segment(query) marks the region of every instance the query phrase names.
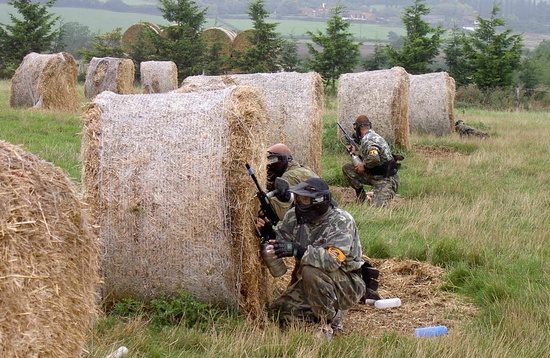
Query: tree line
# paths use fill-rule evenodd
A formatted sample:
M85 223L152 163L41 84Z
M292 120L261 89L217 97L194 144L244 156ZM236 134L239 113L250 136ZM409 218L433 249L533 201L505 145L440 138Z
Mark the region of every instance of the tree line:
M240 50L232 48L230 54L222 52L220 46L207 46L201 35L205 23L206 9L199 6L192 0L158 0L163 18L173 25L160 26L163 36L151 30L145 32L129 50L122 47L122 28L109 33L95 35L88 45L74 50L87 61L94 57L124 57L133 59L139 69L139 62L151 60L172 61L178 66L178 80L197 74L216 75L227 73L248 73L290 71L317 71L322 77L327 90L334 91L338 77L342 74L360 70L374 70L401 66L413 75L445 70L455 79L458 86L474 85L483 90L516 86L549 86L550 45L545 40L532 52L523 51L522 35L513 33L512 29L502 30L506 23L500 15L500 7L494 3L489 18L477 17L477 28L468 32L457 27L449 31L439 26L432 26L423 18L431 12L425 0L412 0L412 4L404 9L401 18L407 34L396 38L389 44L377 44L371 57L361 61L359 48L362 44L355 41L349 29L350 24L341 17L346 6L340 5L331 8L325 31L306 32L312 41L307 42L308 57L299 59L296 38L284 39L276 29L279 24L266 22L270 14L266 9L264 0L253 0L248 3L247 15L252 19L253 28L249 40L250 46ZM28 0L9 0L20 16L11 15L12 25L0 24L0 76L10 77L27 53L31 52L46 53L66 51L65 41L80 30L74 23L69 23L73 28L58 26L60 19L49 12L56 0L50 0L45 3L34 3Z

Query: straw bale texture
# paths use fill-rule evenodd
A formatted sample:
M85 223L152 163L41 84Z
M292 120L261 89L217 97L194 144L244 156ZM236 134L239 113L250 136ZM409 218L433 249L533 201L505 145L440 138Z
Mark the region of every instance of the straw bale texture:
M256 87L265 95L270 120L267 127L267 141L270 145L280 142L287 144L291 150L296 161L309 167L321 176L322 132L323 92L322 80L319 74L313 72L307 73L283 72L279 73L240 74L220 76L195 76L187 77L177 91L183 92L194 91L204 91L218 89L237 84Z
M454 129L454 102L455 90L454 79L449 76L447 72L440 72L418 75L409 75L410 81L410 114L409 123L411 132L432 134L437 136L448 135L452 133Z
M402 67L393 67L392 69L343 74L339 77L338 98L338 119L346 131L353 132L352 124L359 115L367 115L372 121L374 130L385 138L389 144L406 149L410 149L409 108L409 91L410 85L408 73Z
M84 346L86 333L97 313L97 302L99 246L90 229L88 214L75 186L60 169L13 145L0 140L0 251L2 255L0 262L0 306L2 310L0 317L0 357L78 357Z
M250 29L241 32L237 34L232 43L232 47L236 50L240 51L244 51L249 47L251 43L250 38L254 37L254 31Z
M97 96L84 113L84 123L82 151L84 193L93 210L99 236L105 247L103 258L104 296L107 302L129 297L147 300L162 295L170 296L182 290L190 291L199 301L237 308L250 317L260 317L271 292L268 274L261 261L259 243L253 221L259 208L255 187L245 168L247 162L258 172L258 180L265 181L265 129L267 117L263 98L258 90L251 87L233 86L222 90L199 93L179 93L124 95L105 92Z
M129 94L133 93L133 87L135 72L135 67L133 61L129 59L107 57L101 58L93 57L88 66L84 88L86 98L90 99L94 97L98 94L104 91L111 91L120 94Z
M220 53L227 56L231 55L231 50L234 39L236 38L237 34L231 30L226 29L219 27L213 27L204 30L201 34L201 36L205 42L207 49L210 50L214 45L218 44Z
M71 54L65 52L53 54L40 54L32 52L26 55L11 80L11 87L10 106L15 107L29 107L60 111L77 112L80 106L78 95L76 90L78 65Z
M148 22L141 22L132 25L124 32L121 39L121 43L123 48L126 53L130 53L133 52L133 47L139 45L146 46L140 50L150 53L156 53L157 49L156 48L147 34L146 31L148 29L152 30L155 34L161 34L161 29L156 25L152 23ZM140 41L142 42L140 45Z
M177 67L175 63L171 61L146 61L140 63L141 85L143 93L147 94L150 93L163 93L172 91L178 88Z

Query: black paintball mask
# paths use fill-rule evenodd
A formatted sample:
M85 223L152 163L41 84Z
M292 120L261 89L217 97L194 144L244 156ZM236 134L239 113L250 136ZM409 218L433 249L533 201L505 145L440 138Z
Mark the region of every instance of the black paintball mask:
M369 129L372 128L372 124L368 119L367 121L363 121L357 122L357 121L353 123L353 128L356 134L357 139L362 137L361 132L361 128L364 127L369 127Z
M338 204L333 200L327 183L323 179L317 178L311 178L289 189L290 192L295 194L295 210L297 217L299 223L305 223L314 222L326 213L332 205L333 208Z
M281 177L287 168L288 167L288 163L292 161L292 157L285 154L277 153L273 153L268 151L267 162L267 169L268 181L273 181L277 177Z

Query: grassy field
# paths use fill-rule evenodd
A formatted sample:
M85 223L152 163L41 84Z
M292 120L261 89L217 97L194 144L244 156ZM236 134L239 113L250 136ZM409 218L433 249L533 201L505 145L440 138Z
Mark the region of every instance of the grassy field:
M129 302L116 313L104 314L90 331L84 357L102 357L123 344L130 349L129 357L451 357L491 357L509 358L550 356L550 181L550 118L547 113L490 112L481 110L459 110L458 117L468 123L483 127L491 136L488 140L461 139L456 135L441 137L412 135L413 148L406 153L400 173L402 201L385 208L365 207L350 203L341 204L356 218L364 251L372 258L415 259L444 268L446 273L441 290L455 293L478 308L477 313L462 318L445 336L423 339L389 330L382 336L372 336L367 332L337 336L333 341L318 341L310 331L296 327L283 331L271 323L258 327L230 314L213 317L204 324L157 324L146 314L130 314ZM70 177L79 180L80 121L78 116L11 109L8 105L9 82L0 80L0 139L22 145L30 151L64 169ZM341 185L343 181L340 166L349 159L335 139L336 103L334 98L326 98L323 149L323 177L333 185Z

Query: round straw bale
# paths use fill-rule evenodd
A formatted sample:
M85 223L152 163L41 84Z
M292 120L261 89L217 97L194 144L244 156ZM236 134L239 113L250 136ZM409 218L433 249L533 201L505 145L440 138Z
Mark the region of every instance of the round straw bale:
M392 69L343 74L339 77L338 96L338 119L346 131L352 132L352 124L359 115L367 115L372 121L374 130L385 138L389 144L410 150L409 105L409 91L410 85L408 73L401 67L393 67Z
M134 92L133 87L135 72L135 67L133 61L129 59L107 57L101 58L93 57L89 64L86 75L85 86L85 96L90 99L104 91L110 91L121 94L130 94Z
M250 46L251 42L251 38L253 38L254 34L254 30L250 29L241 32L237 34L232 43L232 47L236 50L240 51L244 51Z
M269 116L267 139L269 145L281 142L289 146L296 161L309 167L321 176L322 133L323 91L322 79L318 73L312 72L307 73L287 72L277 73L238 74L219 76L190 76L184 80L178 92L200 91L218 89L236 84L255 87L259 89L267 100L267 109Z
M210 51L215 45L219 45L219 52L224 55L229 56L231 53L232 44L237 35L231 30L226 29L219 27L213 27L204 30L201 34L201 36L205 42L207 50Z
M146 61L140 63L141 84L143 93L163 93L172 91L178 88L177 67L175 63L171 61Z
M11 87L10 106L15 107L28 107L39 108L49 110L73 112L79 111L80 105L78 95L76 90L78 66L74 58L71 54L65 52L53 54L40 54L32 52L26 55L11 80Z
M97 311L97 301L99 248L98 242L90 230L88 215L74 185L60 169L13 145L0 140L0 251L2 255L0 262L0 304L3 312L0 316L0 351L3 357L78 357L82 352L85 342L85 336Z
M162 295L173 295L182 290L190 291L197 300L237 308L251 317L260 317L270 294L270 283L260 256L259 240L255 233L254 220L259 208L255 187L245 167L248 162L257 173L259 181L266 182L265 138L267 117L264 98L256 88L241 86L233 86L221 90L198 93L176 93L125 95L104 92L96 97L84 113L83 148L83 183L85 195L93 210L99 236L104 243L103 269L104 281L103 294L107 304L122 298L130 297L147 300Z
M135 46L145 46L139 50L149 53L156 53L157 50L147 33L148 29L149 30L156 34L160 35L161 31L159 27L153 23L147 22L142 22L131 25L122 35L121 41L123 48L126 53L132 53Z
M410 81L410 118L409 120L411 132L432 134L437 136L448 135L453 132L454 124L454 98L455 94L454 81L446 72L439 72L419 75L409 75Z

